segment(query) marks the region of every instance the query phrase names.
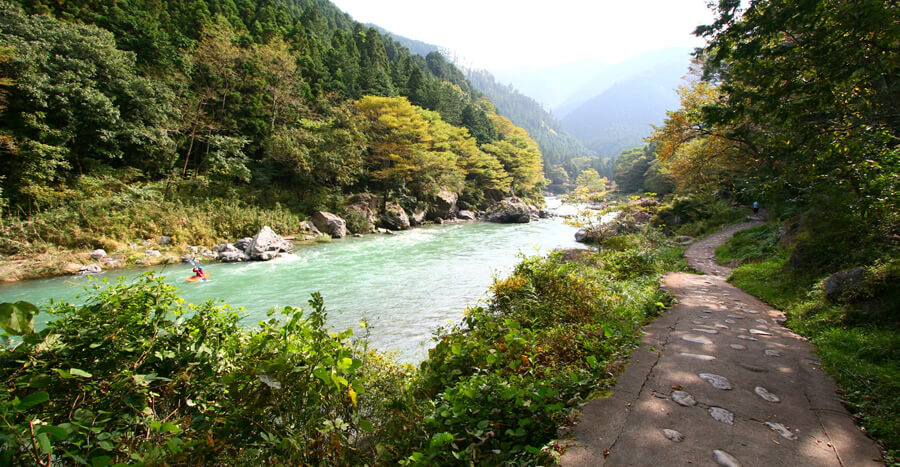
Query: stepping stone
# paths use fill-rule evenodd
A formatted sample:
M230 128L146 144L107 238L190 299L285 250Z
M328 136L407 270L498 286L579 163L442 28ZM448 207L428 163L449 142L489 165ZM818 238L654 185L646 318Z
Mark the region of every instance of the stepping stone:
M683 336L682 339L689 342L701 344L706 345L712 344L712 341L704 337Z
M716 357L709 355L680 352L680 356L681 355L685 357L691 358L708 361L716 359L714 358Z
M683 434L676 430L670 429L663 429L662 431L665 437L671 441L677 443L681 442L685 438Z
M729 324L736 324L736 321L732 319L725 319L724 321Z
M781 400L777 395L773 394L766 389L760 386L756 386L754 390L755 393L766 401L774 403L779 403Z
M696 318L703 319L708 319L712 318L708 315L701 315Z
M754 341L758 341L758 339L756 338L745 335L738 335L737 337L740 339Z
M677 404L687 407L694 406L698 403L692 395L685 391L680 390L676 390L672 392L672 398Z
M695 325L701 325L705 322L703 321L695 320L691 320L691 323Z
M725 329L731 329L726 325L716 323L715 326L716 328Z
M738 315L732 314L728 314L727 316L728 318L737 319L744 319L745 317Z
M781 436L786 439L791 440L797 440L798 438L797 436L781 423L765 422L766 425L772 430L777 432Z
M780 357L783 355L782 352L776 350L766 349L764 352L766 356L773 357Z
M726 409L719 407L711 407L707 410L712 418L718 421L726 424L733 425L734 421L734 414Z
M714 387L721 390L731 390L732 386L729 380L723 376L714 374L706 373L701 373L697 375L702 379L710 384Z
M728 453L724 451L720 450L713 450L714 458L717 464L724 467L742 467L742 465L735 457Z
M706 313L712 313L712 311L708 309L702 309L701 312Z
M694 331L701 332L709 334L718 334L718 331L713 329L708 329L696 328L691 329Z
M739 344L730 344L729 347L736 350L746 350L747 347L743 345Z
M769 371L765 368L752 365L743 362L739 362L738 365L750 371L760 373L766 372Z
M741 309L742 312L750 314L758 314L759 312L755 310L749 309Z
M764 325L768 323L765 319L756 319L756 322ZM766 329L764 326L763 329Z
M761 330L757 329L750 329L750 334L761 335L767 336L771 336L772 334L766 331Z

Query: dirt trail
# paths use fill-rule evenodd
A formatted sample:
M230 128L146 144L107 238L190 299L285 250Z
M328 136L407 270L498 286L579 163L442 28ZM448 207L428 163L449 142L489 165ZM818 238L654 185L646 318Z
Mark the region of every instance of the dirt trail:
M609 397L587 403L574 432L576 440L561 459L564 466L652 466L675 465L776 466L855 466L882 465L879 447L858 428L836 395L834 381L823 371L808 342L781 325L785 315L723 280L730 270L713 262L714 249L735 233L760 222L750 222L733 226L693 244L684 254L692 267L710 275L671 273L665 276L661 285L676 296L678 304L645 328L641 347L633 352L629 364Z

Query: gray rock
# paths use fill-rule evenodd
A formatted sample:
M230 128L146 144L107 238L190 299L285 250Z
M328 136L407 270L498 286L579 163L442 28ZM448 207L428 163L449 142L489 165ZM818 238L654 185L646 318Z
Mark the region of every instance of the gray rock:
M312 218L313 223L319 231L330 235L334 238L342 238L346 236L347 232L345 220L334 214L322 211L317 211Z
M457 205L458 199L459 197L457 193L444 189L438 193L434 204L429 213L429 218L435 220L439 218L444 219L454 218L459 209Z
M91 250L90 257L94 260L99 260L108 256L105 250L103 249L96 249L92 251Z
M689 342L701 344L706 345L712 344L712 341L707 338L703 337L685 336L683 336L682 339Z
M662 431L665 437L671 441L676 443L680 442L684 440L684 435L680 432L676 430L670 429L663 429Z
M245 261L248 259L247 255L242 251L238 250L234 245L229 243L224 245L219 251L218 254L217 259L222 262L231 263Z
M726 424L733 425L734 421L734 414L726 409L719 407L711 407L707 410L712 418L718 421Z
M353 235L356 238L362 238L363 236L363 234L359 233L357 233Z
M149 249L145 251L145 256L152 257L159 257L161 256L161 252L157 250L151 249Z
M204 257L214 259L217 257L217 253L208 249L204 248L201 251L201 255Z
M239 250L247 252L247 249L249 246L253 241L253 237L245 237L238 240L234 243L234 246Z
M469 203L461 200L462 201L458 201L457 205L460 211L461 210L471 210L473 206Z
M754 391L758 396L765 400L774 403L778 403L782 400L778 396L770 392L766 389L760 386L756 386Z
M538 213L539 218L544 219L550 218L554 216L553 215L550 211L544 209L540 209Z
M157 239L157 243L161 245L169 245L173 243L173 241L172 237L168 236L161 236Z
M102 268L98 265L92 264L90 265L81 266L78 270L77 275L85 275L102 273Z
M475 220L476 216L474 212L467 210L461 210L457 213L457 217L458 219L467 220Z
M381 224L385 227L392 230L405 230L410 228L410 220L405 210L398 203L390 202L385 204L384 212L381 219Z
M186 255L182 255L180 258L181 262L185 263L189 263L193 261L195 261L195 257L192 255L188 254Z
M772 430L777 432L781 436L786 439L791 440L797 440L798 438L794 433L790 431L787 427L780 423L768 422L764 423Z
M419 208L415 208L409 215L410 226L417 226L425 224L426 214L426 210Z
M721 390L730 390L733 388L729 380L723 376L709 373L700 373L698 376L702 379L710 384L714 387Z
M685 391L680 390L676 390L672 392L672 399L680 405L688 407L695 406L697 402L692 395Z
M685 357L690 358L707 361L714 360L715 360L715 357L711 355L690 353L680 352L680 355Z
M730 344L729 347L736 350L746 350L746 346L738 344Z
M531 219L531 209L525 202L518 198L514 197L509 197L502 200L490 209L487 216L487 221L498 223L528 223Z
M826 298L832 301L837 301L846 296L851 296L858 291L864 283L864 276L865 270L861 266L835 273L826 278L823 284Z
M266 261L275 258L282 252L289 252L293 250L293 245L277 234L268 226L264 226L251 240L244 252L250 259ZM235 245L238 250L241 249Z
M188 245L187 248L189 252L195 254L199 253L199 248L196 246L192 246Z
M728 453L724 451L720 450L714 450L713 452L716 463L721 466L726 467L742 467L742 465L735 457Z
M304 221L300 223L299 228L300 231L311 236L317 236L322 234L316 226L312 223L308 221Z

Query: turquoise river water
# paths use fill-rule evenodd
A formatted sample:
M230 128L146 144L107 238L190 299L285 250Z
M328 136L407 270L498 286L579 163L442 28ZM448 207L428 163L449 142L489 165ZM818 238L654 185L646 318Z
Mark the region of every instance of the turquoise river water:
M580 248L574 240L575 228L556 218L522 224L468 223L430 226L387 235L370 235L297 248L294 252L271 261L229 264L209 263L203 266L210 275L209 282L188 283L183 280L191 275L191 265L180 264L140 269L115 270L96 276L113 281L120 276L130 279L150 270L178 287L180 295L189 303L200 303L212 299L244 308L246 325L255 325L270 308L288 305L306 308L310 293L318 291L324 296L330 327L341 330L351 328L360 336L359 321L368 320L370 344L377 349L395 351L402 360L419 361L426 356L435 329L458 321L467 306L475 305L485 298L494 277L506 276L523 256L544 253L557 248ZM69 276L0 285L0 302L28 301L40 306L52 299L78 303L91 279ZM38 316L38 325L48 317Z

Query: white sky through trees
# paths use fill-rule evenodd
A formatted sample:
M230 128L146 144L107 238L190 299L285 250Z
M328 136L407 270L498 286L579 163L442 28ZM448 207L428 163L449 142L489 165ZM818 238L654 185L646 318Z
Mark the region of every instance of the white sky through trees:
M704 42L691 34L696 26L711 22L713 15L706 5L707 0L463 0L444 1L423 0L332 0L337 6L360 22L373 23L399 35L448 48L457 53L465 65L496 70L523 67L544 67L588 59L606 63L615 63L648 51L672 47L699 46Z

